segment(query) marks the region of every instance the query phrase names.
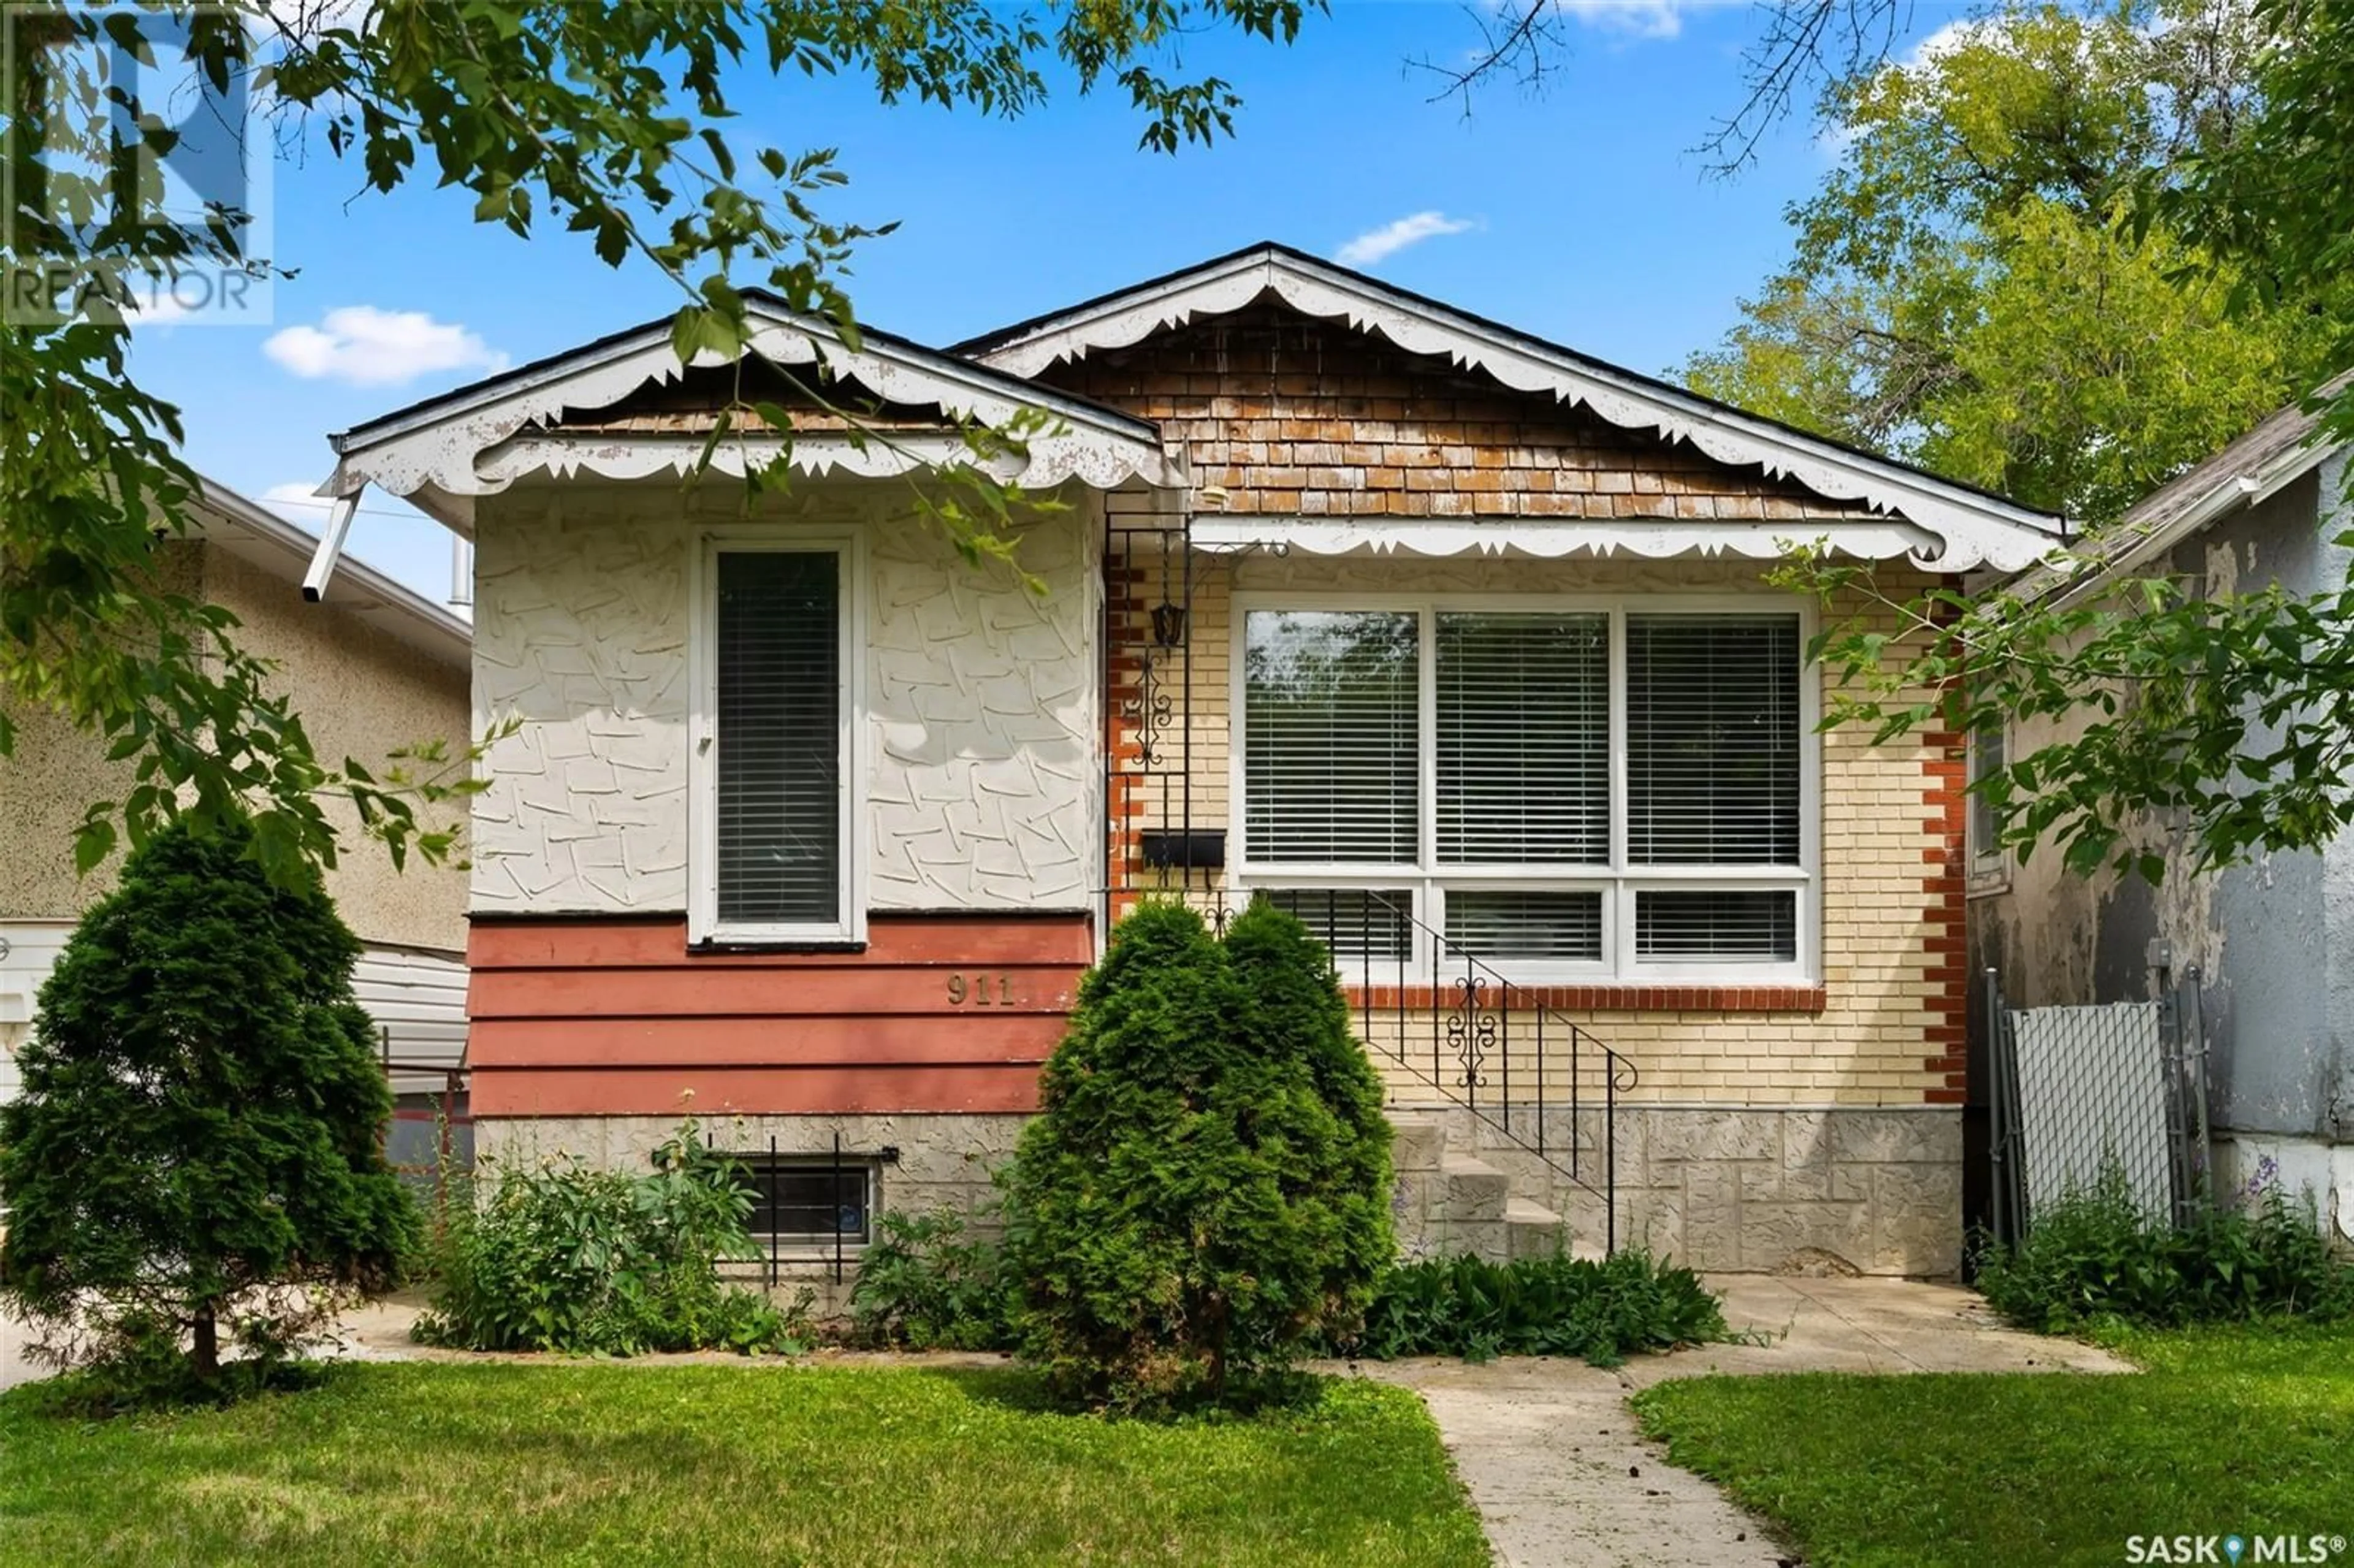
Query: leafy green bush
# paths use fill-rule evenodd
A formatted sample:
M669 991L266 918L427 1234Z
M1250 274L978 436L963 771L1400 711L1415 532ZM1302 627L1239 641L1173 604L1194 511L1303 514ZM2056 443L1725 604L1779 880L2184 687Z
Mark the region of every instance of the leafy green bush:
M969 1235L963 1215L945 1208L917 1216L890 1212L878 1216L876 1238L863 1254L850 1307L854 1331L860 1342L922 1350L997 1351L1014 1348L1011 1297L998 1249L988 1241Z
M1104 959L1084 980L1070 1031L1044 1072L1042 1115L1027 1128L1006 1180L1006 1261L1019 1283L1021 1346L1062 1396L1130 1407L1227 1397L1230 1378L1272 1373L1297 1357L1310 1336L1352 1326L1391 1253L1389 1132L1371 1065L1353 1043L1330 959L1297 919L1261 902L1236 919L1224 945L1213 940L1197 916L1176 904L1146 904L1116 928Z
M436 1255L438 1285L415 1335L424 1342L483 1351L527 1350L623 1356L652 1351L725 1348L745 1353L793 1352L804 1347L809 1336L763 1294L724 1282L719 1265L758 1256L745 1228L753 1196L732 1162L707 1148L691 1121L654 1154L652 1171L642 1174L599 1170L562 1156L532 1170L504 1170L454 1202Z
M2212 1207L2195 1224L2180 1230L2143 1212L2121 1171L2111 1165L2088 1191L2064 1196L2039 1212L2026 1241L2013 1248L1988 1247L1980 1257L1977 1284L1992 1307L2017 1324L2044 1332L2067 1333L2109 1319L2161 1327L2284 1316L2341 1319L2354 1314L2354 1269L2333 1259L2308 1205L2290 1202L2274 1183L2262 1188L2243 1204Z
M144 1388L160 1400L219 1399L267 1383L356 1297L389 1285L420 1229L417 1208L384 1160L379 1140L392 1105L368 1017L354 998L351 975L361 947L312 874L295 869L273 882L254 857L255 830L231 819L201 832L185 822L158 832L126 861L120 887L84 916L42 989L32 1037L19 1054L23 1095L0 1108L0 1202L9 1213L0 1248L0 1302L31 1325L58 1365L103 1364L128 1404Z
M1384 1275L1359 1334L1333 1341L1333 1351L1380 1360L1416 1355L1440 1355L1483 1361L1501 1355L1576 1356L1598 1366L1617 1365L1629 1354L1725 1340L1729 1335L1719 1301L1690 1269L1660 1264L1642 1251L1624 1251L1599 1262L1560 1255L1496 1264L1468 1255L1430 1259L1394 1268Z

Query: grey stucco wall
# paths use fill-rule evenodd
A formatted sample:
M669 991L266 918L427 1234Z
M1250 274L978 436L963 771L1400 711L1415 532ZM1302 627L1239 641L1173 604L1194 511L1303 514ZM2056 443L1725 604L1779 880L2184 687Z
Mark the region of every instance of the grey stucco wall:
M162 577L167 586L226 608L239 619L235 639L245 651L276 664L273 684L302 717L318 756L333 766L353 758L383 773L391 748L439 738L461 753L469 741L469 673L463 665L440 663L329 601L304 603L296 584L264 572L214 543L185 540L166 546ZM124 854L119 852L85 878L73 867L73 830L93 800L120 800L133 776L133 764L107 762L105 743L44 710L11 712L21 728L16 754L0 761L0 919L69 922L114 886ZM464 875L454 864L432 866L415 856L397 870L382 845L362 839L348 803L330 799L324 807L342 837L341 861L326 880L345 918L365 941L458 949L465 944ZM436 827L462 824L463 805L420 809L420 817Z
M1969 906L1973 971L1999 969L2007 1001L2015 1007L2141 1000L2156 994L2149 944L2163 939L2178 972L2196 965L2203 977L2203 1012L2212 1049L2213 1118L2219 1131L2342 1142L2354 1139L2354 834L2317 852L2274 853L2214 875L2169 874L2156 887L2137 877L2073 875L2047 848L1975 891ZM2344 587L2354 555L2333 537L2354 519L2346 499L2347 462L2342 453L2260 505L2228 517L2175 552L2173 569L2203 577L2211 593L2250 592L2274 584L2299 594ZM2136 842L2182 864L2182 836L2171 823L2146 820L2134 832ZM2066 727L2015 726L2009 742L2014 758L2081 729L2081 719Z

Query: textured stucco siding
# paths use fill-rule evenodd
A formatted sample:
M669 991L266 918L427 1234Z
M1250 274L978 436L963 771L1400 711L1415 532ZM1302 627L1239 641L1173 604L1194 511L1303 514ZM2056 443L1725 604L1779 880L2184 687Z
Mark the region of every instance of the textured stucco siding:
M737 487L575 482L515 489L482 505L477 549L476 720L486 727L513 716L522 727L493 748L489 790L475 801L472 908L477 914L639 914L683 911L689 906L690 565L707 529L855 528L863 542L863 738L867 774L854 782L869 907L879 909L1085 908L1100 883L1101 828L1096 659L1097 516L1086 500L1025 528L1019 559L1046 588L1034 594L1002 567L968 565L895 485L766 498L748 519Z
M1962 1089L1958 876L1957 757L1951 736L1932 731L1875 747L1855 726L1822 735L1820 1007L1577 1009L1575 1022L1638 1065L1640 1100L1692 1105L1914 1106L1957 1102ZM1232 593L1356 591L1372 594L1581 595L1657 595L1768 592L1753 563L1702 562L1363 559L1298 556L1200 563L1189 619L1193 679L1162 748L1192 726L1192 825L1229 827ZM1434 1103L1430 1045L1437 1030L1427 1011L1404 1022L1375 1015L1369 1033L1397 1104ZM1151 779L1135 791L1141 828L1174 821L1184 807L1183 790ZM1881 589L1900 601L1927 580L1902 568L1880 573ZM1534 1018L1511 1020L1516 1058L1532 1049ZM1566 1092L1556 1031L1545 1082ZM1835 616L1864 613L1860 598L1833 607Z
M334 767L355 758L382 779L389 751L422 742L440 740L455 758L471 742L468 671L428 659L390 635L336 612L333 595L318 606L304 602L297 587L217 547L207 546L204 577L207 599L235 612L243 623L236 635L246 651L277 663L277 687L291 699L321 758ZM344 918L364 940L457 951L464 946L464 873L455 859L436 867L413 855L397 871L384 848L359 838L356 816L345 802L330 800L324 803L346 846L327 883ZM419 817L430 826L463 826L464 805L419 806Z
M2188 842L2175 825L2149 819L2129 825L2134 847L2166 856L2172 869L2158 886L2105 870L2089 877L2067 871L2055 849L2003 859L1974 878L1970 903L1972 971L1995 969L2011 1006L2068 1005L2145 999L2157 993L2150 944L2161 941L2177 977L2197 967L2211 1053L2211 1113L2219 1134L2264 1150L2354 1143L2354 840L2343 835L2321 850L2261 854L2249 863L2207 876L2185 872ZM2274 584L2299 594L2342 588L2354 555L2333 539L2347 519L2347 461L2341 454L2259 505L2211 526L2150 569L2190 575L2213 593L2253 592ZM2084 717L2012 726L2009 755L2020 758L2081 732ZM2342 1181L2335 1173L2311 1184L2323 1199ZM2301 1156L2275 1160L2285 1174L2311 1163ZM2263 1154L2239 1161L2253 1176Z
M233 611L241 623L233 635L243 649L277 664L274 684L301 716L317 754L332 766L353 757L381 775L390 749L438 738L461 752L469 737L468 672L428 660L408 645L326 603L306 604L296 587L213 545L189 542L167 549L166 582ZM77 877L72 858L73 830L92 800L122 799L133 765L107 763L104 744L44 712L18 713L17 751L0 769L0 919L69 920L115 884L120 853L86 878ZM329 799L324 807L344 836L344 853L327 882L345 919L366 940L457 950L464 945L464 875L453 866L431 867L414 856L398 872L382 848L357 838L355 819L345 803ZM462 820L463 807L442 809L452 824Z

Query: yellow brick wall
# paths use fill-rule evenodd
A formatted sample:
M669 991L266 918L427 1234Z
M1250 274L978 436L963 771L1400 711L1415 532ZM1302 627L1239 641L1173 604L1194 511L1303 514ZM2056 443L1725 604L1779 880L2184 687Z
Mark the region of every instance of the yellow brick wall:
M1850 726L1822 735L1820 1007L1731 1007L1630 1006L1557 1008L1546 1022L1544 1089L1534 1093L1535 1015L1519 1011L1499 1026L1511 1031L1514 1101L1567 1098L1564 1018L1630 1061L1638 1078L1630 1098L1659 1104L1905 1105L1959 1102L1961 1040L1958 751L1952 736L1931 732L1878 747ZM1166 767L1176 768L1181 736L1191 727L1192 825L1227 826L1233 591L1345 589L1395 593L1655 594L1767 591L1755 562L1363 559L1240 557L1197 557L1189 620L1190 689L1178 688L1171 723L1159 738ZM1365 1032L1401 1105L1436 1100L1428 1083L1435 1032L1442 1075L1460 1071L1444 1021L1422 1006L1400 1021L1394 1009L1378 1012ZM1177 779L1151 779L1137 785L1138 826L1173 824L1183 810ZM1882 589L1900 601L1926 580L1904 567L1882 571ZM1581 1095L1599 1095L1601 1066L1589 1059L1582 1075ZM1500 1100L1506 1086L1492 1070L1479 1097ZM1861 598L1830 607L1827 620L1861 612ZM1161 590L1156 569L1138 595L1148 607ZM1143 886L1174 886L1174 878L1145 873ZM1690 993L1694 986L1665 981L1656 991Z

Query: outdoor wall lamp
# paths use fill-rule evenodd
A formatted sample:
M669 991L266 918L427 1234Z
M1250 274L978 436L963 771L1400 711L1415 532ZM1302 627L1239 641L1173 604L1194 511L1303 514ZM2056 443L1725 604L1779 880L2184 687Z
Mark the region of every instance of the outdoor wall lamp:
M1170 602L1163 602L1152 608L1150 614L1153 640L1156 646L1172 649L1183 646L1186 627L1186 610L1182 606Z

